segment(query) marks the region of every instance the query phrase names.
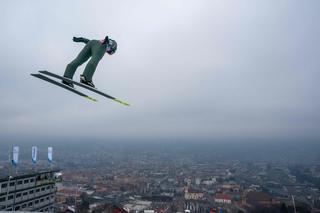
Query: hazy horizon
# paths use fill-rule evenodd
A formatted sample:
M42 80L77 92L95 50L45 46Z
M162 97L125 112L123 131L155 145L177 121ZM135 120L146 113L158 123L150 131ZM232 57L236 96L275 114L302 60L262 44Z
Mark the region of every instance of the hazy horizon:
M52 142L48 141L38 142L3 143L0 144L0 161L4 166L8 158L8 153L12 150L12 145L16 145L20 147L20 156L19 161L23 164L31 163L31 147L35 144L38 148L39 161L46 163L47 159L47 146L53 146L53 159L57 165L68 163L80 157L87 162L102 159L107 162L113 159L113 156L121 156L120 160L123 158L128 159L147 155L149 158L156 157L165 161L170 155L170 158L179 158L192 159L203 163L208 162L238 161L241 162L274 162L296 164L318 164L320 157L318 152L320 145L319 141L298 141L294 140L288 141L271 141L267 140L263 141L252 140L242 141L197 141L170 140L160 141L139 141L135 140L131 141L88 141L82 140L78 141L68 141Z

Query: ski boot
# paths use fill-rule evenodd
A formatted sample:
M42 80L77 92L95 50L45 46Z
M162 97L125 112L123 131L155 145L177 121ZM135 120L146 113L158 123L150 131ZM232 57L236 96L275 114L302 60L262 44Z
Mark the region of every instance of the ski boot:
M84 75L80 75L80 82L91 87L95 88L95 86L92 81L88 81Z
M62 83L70 87L74 88L74 87L73 83L67 82L69 81L62 80ZM65 76L65 78L66 78L66 77Z

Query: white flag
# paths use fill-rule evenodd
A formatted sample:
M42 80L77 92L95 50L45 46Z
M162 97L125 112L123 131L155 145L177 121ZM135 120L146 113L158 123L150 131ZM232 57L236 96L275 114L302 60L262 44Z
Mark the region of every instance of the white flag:
M48 161L51 163L53 159L53 148L52 147L48 147Z
M14 146L13 149L13 155L12 164L16 166L18 164L19 152L19 147L18 146Z
M32 146L32 162L35 163L37 162L37 147L36 146Z

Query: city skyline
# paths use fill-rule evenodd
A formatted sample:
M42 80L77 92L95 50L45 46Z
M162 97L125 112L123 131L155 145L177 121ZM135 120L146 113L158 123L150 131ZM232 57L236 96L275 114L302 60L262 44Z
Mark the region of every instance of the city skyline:
M112 206L122 207L129 212L165 212L172 213L185 212L200 213L218 212L219 208L225 213L234 213L269 212L275 213L294 212L295 206L298 212L316 212L320 209L319 190L319 179L320 175L319 158L317 151L319 147L318 143L314 149L296 146L271 147L266 144L253 147L248 145L235 147L222 146L198 146L191 144L187 147L182 147L159 144L125 146L101 144L97 146L89 146L85 147L73 146L72 155L67 147L55 151L56 160L50 170L47 163L40 162L35 165L24 164L15 168L16 172L13 178L0 172L0 190L7 193L8 185L16 183L21 189L21 184L28 184L30 177L42 177L42 173L53 173L54 180L45 178L35 178L35 185L42 190L48 189L38 184L46 184L48 180L52 185L54 200L52 204L54 211L63 213L69 208L74 209L76 205L77 212L91 212L95 209L99 212ZM30 201L30 195L34 194L34 187L26 190L15 190L12 186L12 192L18 200L13 204L13 208L25 210L32 206L38 208L46 208L43 197L39 193ZM0 209L12 208L6 204L6 200L10 200L10 195L2 193L0 199ZM0 167L6 169L9 165L1 163Z

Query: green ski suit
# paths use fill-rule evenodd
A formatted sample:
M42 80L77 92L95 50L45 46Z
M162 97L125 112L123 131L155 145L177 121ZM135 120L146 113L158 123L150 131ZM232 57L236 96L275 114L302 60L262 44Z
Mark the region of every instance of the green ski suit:
M85 62L91 57L91 58L88 62L84 70L83 74L86 78L88 81L92 81L92 77L100 60L101 60L104 55L106 51L107 44L102 44L102 41L96 40L91 40L83 38L76 38L78 39L73 41L77 42L81 42L86 43L85 47L84 47L75 59L67 65L64 75L64 77L66 77L72 79L75 73L77 68Z

